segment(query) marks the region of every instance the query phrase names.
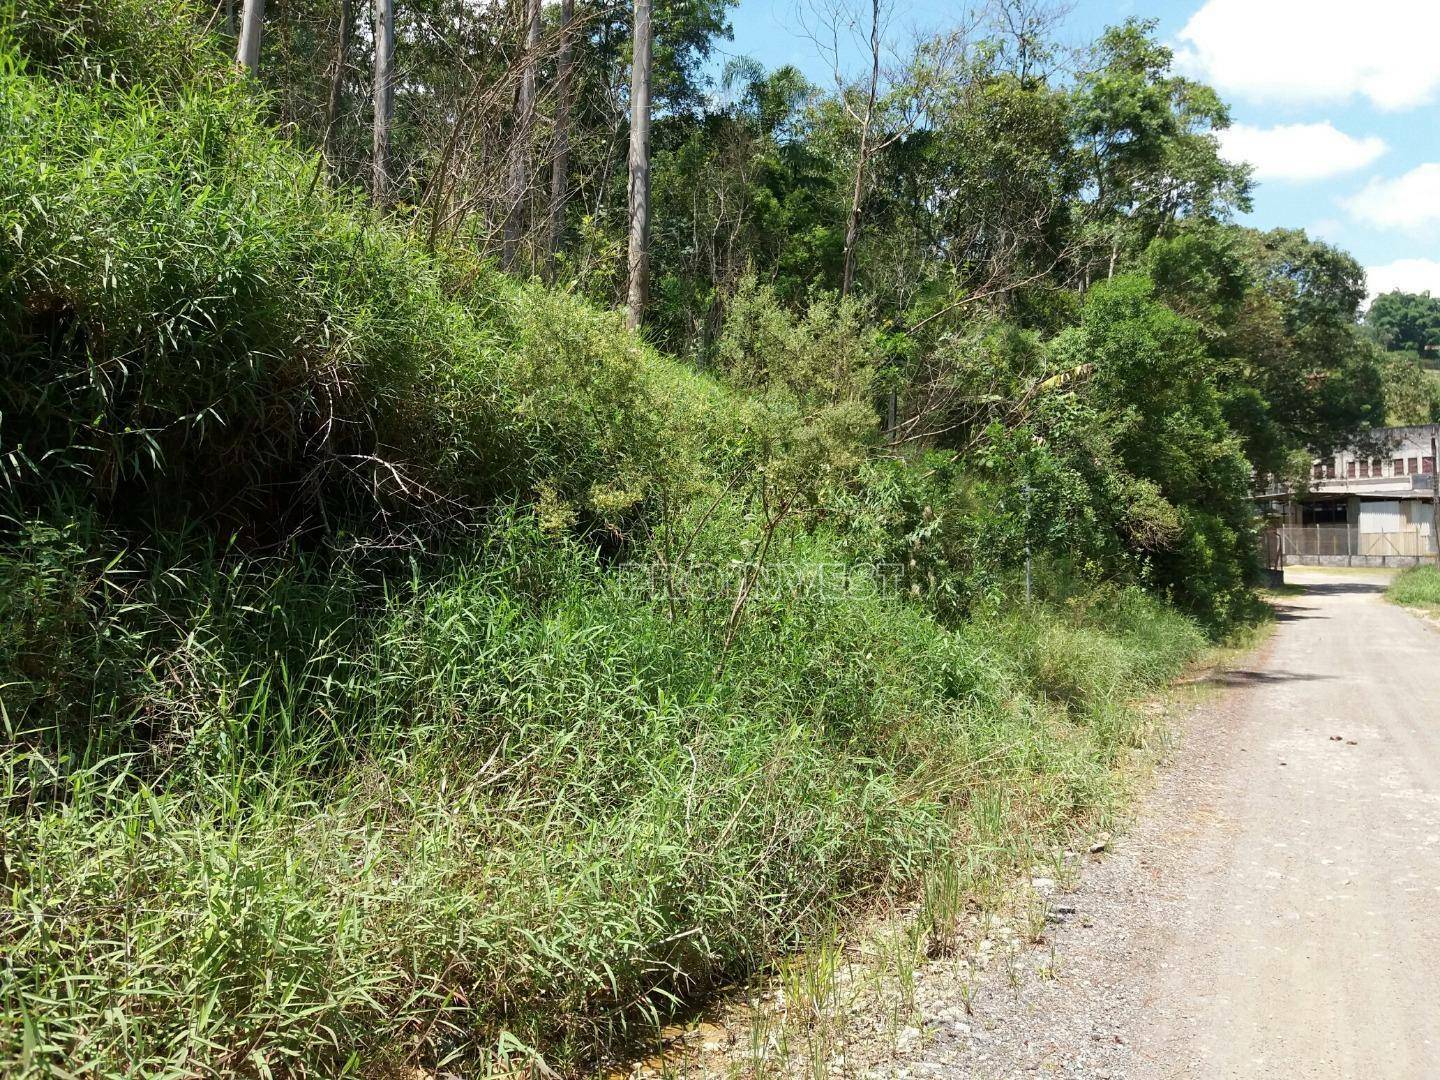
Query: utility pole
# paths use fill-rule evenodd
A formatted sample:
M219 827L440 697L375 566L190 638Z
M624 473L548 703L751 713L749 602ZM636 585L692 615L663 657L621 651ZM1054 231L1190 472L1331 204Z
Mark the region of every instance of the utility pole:
M629 226L627 328L634 330L640 326L648 294L648 240L651 106L650 101L652 54L652 0L635 0L631 94L631 123L628 161L629 169Z
M1440 423L1431 425L1432 496L1431 503L1432 507L1431 542L1434 549L1436 564L1440 567L1440 452L1440 427Z
M241 18L241 25L236 54L237 62L253 76L258 74L264 15L264 0L244 0Z

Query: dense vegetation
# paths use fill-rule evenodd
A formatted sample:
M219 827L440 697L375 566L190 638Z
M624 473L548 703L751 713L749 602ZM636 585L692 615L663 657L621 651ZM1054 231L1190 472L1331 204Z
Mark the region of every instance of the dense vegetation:
M1398 574L1387 590L1387 596L1398 603L1425 608L1440 608L1440 568L1428 565L1410 567Z
M702 62L725 21L720 5L661 5L654 298L645 341L624 331L616 300L616 96L626 27L612 7L585 11L573 193L553 252L528 233L527 260L549 283L499 271L487 195L495 93L460 109L482 75L501 85L514 44L500 7L428 3L401 8L407 79L396 113L397 196L379 208L358 190L354 125L323 123L321 4L286 6L261 65L264 87L231 71L218 12L183 0L30 0L5 7L0 49L0 665L4 830L0 852L0 1069L22 1075L367 1075L528 1059L537 1046L555 1068L586 1061L665 1013L802 945L880 896L918 895L931 874L999 875L1113 797L1116 765L1145 734L1135 703L1251 609L1254 473L1286 473L1383 414L1382 366L1356 321L1365 283L1352 258L1294 232L1255 233L1229 223L1249 181L1214 150L1225 107L1209 89L1177 77L1142 23L1116 28L1070 71L1036 38L977 37L960 55L929 42L885 91L862 180L865 224L847 289L842 246L855 163L853 86L823 94L790 71L732 70L729 104L705 95Z
M1440 351L1440 299L1426 293L1412 294L1395 291L1377 296L1365 313L1365 323L1383 354L1385 397L1389 423L1411 425L1440 422Z

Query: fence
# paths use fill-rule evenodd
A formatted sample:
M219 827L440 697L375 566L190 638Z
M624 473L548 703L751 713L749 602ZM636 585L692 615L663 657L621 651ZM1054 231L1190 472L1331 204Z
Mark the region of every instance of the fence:
M1417 560L1422 557L1436 557L1430 529L1413 526L1390 532L1362 532L1354 525L1337 524L1333 525L1299 525L1281 526L1278 530L1279 553L1284 560L1309 558L1383 560Z

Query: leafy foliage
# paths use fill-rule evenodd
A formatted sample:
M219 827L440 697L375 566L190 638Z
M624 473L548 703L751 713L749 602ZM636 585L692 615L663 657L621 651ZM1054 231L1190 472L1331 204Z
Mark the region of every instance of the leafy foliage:
M1376 334L1387 349L1415 352L1423 357L1440 347L1440 298L1431 297L1428 293L1412 294L1394 291L1377 296L1365 312L1365 322Z
M402 8L394 206L374 208L349 185L364 169L362 47L338 50L336 12L305 0L268 26L259 86L232 70L221 12L174 0L32 1L7 7L0 39L0 503L0 777L8 820L0 855L0 1071L35 1074L379 1075L547 1063L580 1068L708 992L843 924L859 905L921 891L935 863L1003 874L1114 798L1117 762L1147 734L1133 703L1249 610L1252 479L1377 417L1385 362L1355 326L1363 285L1353 259L1296 233L1257 234L1230 224L1250 181L1217 155L1226 109L1211 90L1176 75L1151 26L1132 22L1104 34L1073 81L1059 80L1044 40L929 41L897 68L861 178L861 238L854 290L835 295L855 165L854 86L823 93L791 71L735 65L723 101L708 96L703 62L726 29L722 2L660 4L657 141L654 347L625 332L615 311L627 22L623 4L577 4L571 191L545 207L534 170L519 212L533 226L554 210L556 250L532 226L525 261L551 284L500 274L487 257L516 193L491 186L515 132L507 89L520 58L506 8L421 0Z
M1413 425L1435 422L1440 418L1440 377L1434 372L1438 361L1434 351L1440 346L1440 302L1426 294L1408 294L1396 291L1378 296L1365 312L1365 324L1385 352L1381 365L1386 413L1390 424Z
M274 140L244 94L229 88L161 104L147 88L81 91L15 72L13 65L0 84L11 123L0 136L0 212L6 232L3 343L12 362L3 373L7 483L14 488L79 483L116 512L210 516L229 528L269 528L271 540L323 513L462 515L498 498L534 497L542 488L616 526L659 476L680 481L696 445L687 437L708 393L700 380L619 334L615 317L458 260L439 265L375 222L353 199L310 182L321 163Z

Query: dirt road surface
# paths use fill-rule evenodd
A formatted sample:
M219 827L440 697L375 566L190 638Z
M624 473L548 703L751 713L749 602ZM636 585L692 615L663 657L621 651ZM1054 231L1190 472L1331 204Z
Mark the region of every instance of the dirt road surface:
M1305 594L1284 599L1274 637L1241 667L1216 676L1224 690L1190 719L1172 763L1113 852L1088 867L1074 893L1053 898L1059 923L1049 944L1029 950L1027 978L986 978L963 1022L940 1022L925 1049L890 1075L993 1078L1045 1076L1187 1080L1246 1078L1404 1080L1440 1079L1440 629L1383 600L1384 574L1291 570L1290 581L1306 586Z

